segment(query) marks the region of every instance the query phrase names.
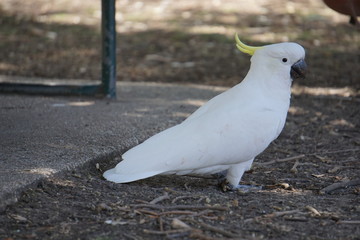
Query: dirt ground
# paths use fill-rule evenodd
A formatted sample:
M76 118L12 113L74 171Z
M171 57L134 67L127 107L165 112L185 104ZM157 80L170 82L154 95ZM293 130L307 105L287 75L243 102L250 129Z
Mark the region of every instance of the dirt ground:
M285 129L278 139L258 157L252 169L243 176L243 183L263 186L262 190L247 192L237 191L222 193L216 179L184 176L159 176L128 184L114 184L101 179L102 171L114 166L120 159L112 159L99 163L93 162L78 170L46 179L25 192L17 203L9 206L0 216L0 239L92 239L96 240L125 239L318 239L360 239L360 83L359 79L360 45L359 30L347 23L347 18L329 10L319 1L260 1L256 4L238 1L123 1L118 3L118 21L122 23L118 28L118 79L122 81L151 81L192 83L231 86L239 82L248 70L249 58L237 52L233 43L233 32L239 32L249 44L258 45L287 40L300 42L306 49L309 71L306 79L294 83L292 101ZM0 47L0 74L57 78L100 79L99 20L99 8L92 3L86 8L77 1L34 1L36 8L24 4L15 11L14 1L2 0L0 4Z

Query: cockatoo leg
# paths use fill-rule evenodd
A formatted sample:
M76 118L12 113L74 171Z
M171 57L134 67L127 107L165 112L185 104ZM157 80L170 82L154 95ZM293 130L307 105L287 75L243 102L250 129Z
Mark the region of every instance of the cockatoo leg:
M226 177L220 184L221 189L225 192L225 191L241 189L244 191L256 190L260 190L262 188L261 187L249 185L240 185L239 183L245 171L249 170L251 167L252 163L254 159L253 159L237 164L233 165L229 168L227 172Z

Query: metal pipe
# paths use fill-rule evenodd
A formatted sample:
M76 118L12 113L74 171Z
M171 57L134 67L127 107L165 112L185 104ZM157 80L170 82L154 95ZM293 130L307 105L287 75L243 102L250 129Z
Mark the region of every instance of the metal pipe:
M103 90L105 95L109 98L116 99L116 32L115 25L116 27L115 16L115 11L116 7L115 4L115 0L102 0L102 84Z

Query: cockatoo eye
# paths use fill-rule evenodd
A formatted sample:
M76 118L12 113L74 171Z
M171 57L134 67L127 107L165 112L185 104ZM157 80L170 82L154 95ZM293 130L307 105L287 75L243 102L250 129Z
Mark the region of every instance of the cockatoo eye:
M288 60L287 58L282 58L282 62L286 63Z

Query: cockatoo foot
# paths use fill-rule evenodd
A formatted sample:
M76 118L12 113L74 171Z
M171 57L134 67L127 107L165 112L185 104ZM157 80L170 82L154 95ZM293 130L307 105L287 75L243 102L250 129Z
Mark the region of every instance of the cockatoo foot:
M225 179L225 180L220 183L219 186L220 188L223 192L232 191L249 192L258 191L262 189L262 186L248 185L243 185L239 184L235 186L231 184Z
M234 190L235 190L243 192L255 192L261 190L262 190L262 186L250 185L242 185L240 184L236 186L235 185Z

